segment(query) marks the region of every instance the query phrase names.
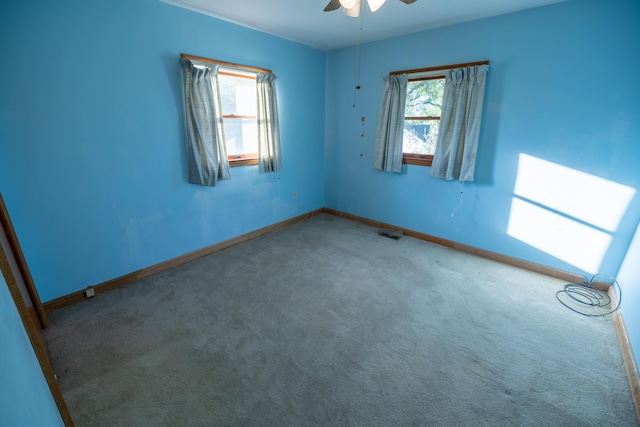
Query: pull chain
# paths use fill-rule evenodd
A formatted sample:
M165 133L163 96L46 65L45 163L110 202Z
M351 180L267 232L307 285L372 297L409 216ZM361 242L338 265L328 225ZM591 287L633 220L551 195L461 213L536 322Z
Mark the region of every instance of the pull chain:
M353 108L357 107L356 106L356 96L357 90L360 90L360 76L361 54L361 48L362 26L362 13L359 14L358 20L359 30L357 36L356 46L355 65L355 74L354 78L355 86L354 84L353 103Z

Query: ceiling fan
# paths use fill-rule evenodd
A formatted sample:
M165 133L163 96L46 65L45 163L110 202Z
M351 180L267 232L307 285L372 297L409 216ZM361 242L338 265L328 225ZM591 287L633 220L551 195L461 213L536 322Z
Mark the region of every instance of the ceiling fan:
M342 6L345 14L352 17L358 17L360 13L361 4L361 0L331 0L328 4L324 9L325 12L336 10ZM377 11L385 2L385 0L367 0L368 5L372 12ZM406 4L411 4L418 0L399 0Z

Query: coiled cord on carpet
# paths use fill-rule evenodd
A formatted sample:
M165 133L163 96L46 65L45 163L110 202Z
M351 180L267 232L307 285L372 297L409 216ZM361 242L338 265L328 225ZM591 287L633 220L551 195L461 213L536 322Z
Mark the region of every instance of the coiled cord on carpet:
M602 317L613 313L619 309L622 301L622 293L620 285L615 278L603 273L596 273L589 281L582 284L566 284L563 290L558 291L556 294L558 301L571 310L579 314L590 317ZM606 307L610 305L611 299L607 292L593 288L597 276L603 276L612 281L612 285L617 291L617 302L616 307L604 313L591 313L580 309L582 306L594 308L601 307ZM561 295L566 295L571 299L567 302L575 302L577 308L572 307L566 302L562 300Z

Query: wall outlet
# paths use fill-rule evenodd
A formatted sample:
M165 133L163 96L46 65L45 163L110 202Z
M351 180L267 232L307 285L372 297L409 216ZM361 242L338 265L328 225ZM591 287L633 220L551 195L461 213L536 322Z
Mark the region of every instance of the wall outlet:
M298 196L297 191L293 191L293 199L297 199Z
M89 288L85 290L85 294L87 298L93 297L95 296L95 292L94 288Z

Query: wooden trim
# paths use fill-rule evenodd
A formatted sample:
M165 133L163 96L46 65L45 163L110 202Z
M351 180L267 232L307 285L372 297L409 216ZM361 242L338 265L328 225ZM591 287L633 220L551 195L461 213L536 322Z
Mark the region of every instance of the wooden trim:
M614 322L622 354L627 375L639 425L640 423L640 376L625 324L621 312L614 312Z
M5 278L6 284L13 299L32 346L57 407L65 426L70 427L74 426L74 424L58 384L46 350L40 340L39 334L42 330L36 326L30 314L23 298L4 249L0 245L0 269Z
M443 75L426 77L410 78L408 78L409 83L410 82L419 81L434 80L443 79L445 78L444 73Z
M257 154L241 154L243 155L229 156L228 157L229 166L232 167L252 165L258 165L259 161Z
M614 323L626 371L639 425L640 425L640 374L622 314L619 310L613 313ZM614 307L618 305L618 296L616 292L615 286L609 286L608 293L611 299L611 306Z
M257 119L257 116L243 115L227 114L223 114L223 118L226 119Z
M444 70L453 69L472 66L483 65L489 65L489 61L472 62L442 66L415 69L405 70L393 71L389 73L390 75L413 74L425 72L437 71Z
M431 166L433 161L433 155L418 154L408 153L403 153L403 157L402 162L403 164L407 164L423 166Z
M431 235L400 227L390 224L350 214L332 209L326 208L324 212L340 217L358 222L378 228L398 230L402 231L405 235L416 238L464 252L476 255L481 257L528 270L565 280L571 283L583 283L584 276L549 267L490 251Z
M127 285L144 278L154 275L197 259L220 251L289 226L324 212L324 209L319 209L286 220L230 239L174 258L142 269L128 274L102 283L92 287L96 295ZM49 301L44 304L45 309L49 312L81 301L87 298L84 289L71 294Z
M439 116L405 116L404 120L424 121L431 120L439 120L442 118Z
M246 153L244 154L228 155L228 160L230 168L231 167L250 165L258 165L258 153Z
M2 226L5 232L19 269L26 286L30 298L33 303L36 316L40 323L40 328L46 328L48 325L48 319L44 308L37 292L36 287L27 264L16 234L8 213L6 206L1 193L0 194L0 226Z
M226 67L256 72L267 73L271 73L271 70L250 66L223 61L182 53L181 56L182 58L192 60L209 63L215 64Z

